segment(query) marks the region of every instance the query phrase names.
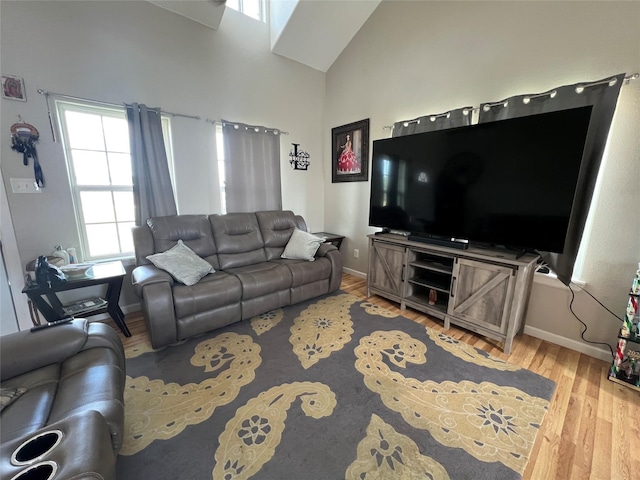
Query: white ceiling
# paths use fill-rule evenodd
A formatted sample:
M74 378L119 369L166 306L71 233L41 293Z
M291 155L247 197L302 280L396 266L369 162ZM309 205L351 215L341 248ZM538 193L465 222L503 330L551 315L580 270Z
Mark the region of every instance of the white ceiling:
M299 62L321 71L326 72L380 3L380 0L267 0L270 10L271 50L275 53ZM224 0L195 0L187 1L147 0L151 3L214 29L218 29L225 9Z

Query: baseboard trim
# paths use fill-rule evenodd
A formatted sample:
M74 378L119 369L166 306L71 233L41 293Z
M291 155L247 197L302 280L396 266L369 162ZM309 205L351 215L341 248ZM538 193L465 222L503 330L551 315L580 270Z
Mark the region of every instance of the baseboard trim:
M528 335L535 337L590 356L604 361L611 362L612 359L610 351L603 348L587 344L552 333L535 327L525 326L523 332Z
M366 273L365 273L355 270L345 267L343 267L343 272L346 273L347 273L360 278L366 279L367 277Z

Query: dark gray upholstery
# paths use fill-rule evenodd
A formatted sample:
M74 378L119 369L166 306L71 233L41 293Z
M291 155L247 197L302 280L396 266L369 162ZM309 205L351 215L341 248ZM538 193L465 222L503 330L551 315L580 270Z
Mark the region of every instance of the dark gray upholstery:
M10 459L14 450L23 442L42 432L56 428L62 431L77 431L83 436L79 439L63 438L59 445L44 459L56 461L69 476L57 474L56 478L85 478L82 473L95 472L105 478L115 478L115 458L121 447L124 421L125 358L122 344L116 332L110 327L101 323L90 323L83 319L77 319L69 323L33 332L23 331L0 337L2 388L25 388L26 392L1 411L1 441L0 466L3 472L12 471L16 474L22 467L11 464ZM78 451L86 451L86 456L79 455Z
M268 260L279 259L293 231L296 227L306 231L306 224L301 226L296 222L296 216L291 212L267 211L269 212L257 212L256 215L263 237L266 256Z
M224 270L231 268L255 264L266 261L263 238L255 214L251 213L232 213L224 215L213 215L209 217L213 237L217 246L220 268Z
M167 251L175 245L179 239L198 255L211 263L215 269L219 268L216 255L216 248L211 235L211 231L208 218L204 215L181 215L183 216L159 217L149 219L147 224L152 234L155 251L148 254Z
M142 300L142 305L152 345L156 348L279 308L337 290L342 279L342 259L335 245L321 244L314 262L279 258L295 228L307 230L304 219L290 211L265 211L252 213L234 213L223 215L182 215L149 219L146 225L134 228L134 240L137 265L132 274L133 289ZM171 249L180 239L197 253L214 266L216 272L206 276L193 286L186 286L152 264L144 257Z

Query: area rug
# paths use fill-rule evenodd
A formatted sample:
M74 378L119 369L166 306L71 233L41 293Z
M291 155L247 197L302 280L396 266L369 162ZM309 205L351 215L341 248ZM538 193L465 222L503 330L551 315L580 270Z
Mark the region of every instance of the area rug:
M125 439L117 464L118 479L319 479L520 479L555 387L553 382L344 292L338 292L256 317L161 350L139 347L127 351L127 386L125 396Z

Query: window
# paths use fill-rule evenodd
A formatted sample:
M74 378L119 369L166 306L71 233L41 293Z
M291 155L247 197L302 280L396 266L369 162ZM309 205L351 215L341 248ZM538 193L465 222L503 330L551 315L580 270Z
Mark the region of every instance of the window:
M134 225L134 208L131 159L130 154L128 127L124 108L113 108L58 101L56 103L61 129L76 217L81 243L82 256L85 261L130 256L134 251L131 229ZM163 117L162 121L167 155L172 172L170 126L168 118Z
M250 17L265 22L265 17L264 0L226 0L226 6L242 13Z
M222 126L219 124L215 124L217 160L219 185L220 197L220 213L225 214L227 213L226 200L225 164L224 147L224 142Z

